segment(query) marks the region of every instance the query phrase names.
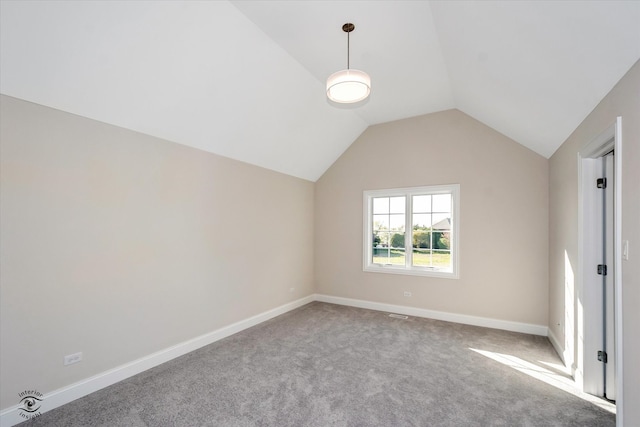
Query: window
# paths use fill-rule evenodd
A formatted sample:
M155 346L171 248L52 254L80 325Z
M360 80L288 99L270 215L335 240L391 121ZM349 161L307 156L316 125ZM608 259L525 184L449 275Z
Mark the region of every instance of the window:
M458 272L459 184L449 185L368 191L364 191L364 271L457 278Z

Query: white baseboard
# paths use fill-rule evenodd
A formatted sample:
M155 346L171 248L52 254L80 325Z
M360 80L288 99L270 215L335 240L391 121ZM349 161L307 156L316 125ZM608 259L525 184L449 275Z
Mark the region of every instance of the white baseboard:
M314 294L283 305L211 332L149 355L54 391L44 395L42 405L39 412L44 413L106 387L178 357L210 344L275 317L314 301ZM26 420L20 414L17 405L0 412L0 427L6 427L13 426Z
M330 303L395 313L458 323L504 330L544 336L548 335L548 326L515 322L496 319L472 316L431 310L405 306L354 299L324 295L320 294L315 294L315 300Z
M549 329L548 336L549 340L554 348L556 352L561 359L563 363L566 367L566 362L564 354L564 349L560 344L557 338L553 333L552 329Z
M563 346L550 328L548 334L549 341L550 341L556 352L562 361L563 364L567 369L572 377L576 382L576 384L580 384L579 379L576 375L576 369L575 360L567 360L572 358L571 354L567 354L567 349Z
M141 358L46 394L44 396L40 413L44 413L166 362L263 322L314 301L318 301L427 318L538 335L549 336L549 331L546 326L522 323L443 312L397 305L318 294L314 294L262 313ZM18 404L0 412L0 427L10 427L26 420L19 415ZM557 341L554 336L551 343L556 347Z

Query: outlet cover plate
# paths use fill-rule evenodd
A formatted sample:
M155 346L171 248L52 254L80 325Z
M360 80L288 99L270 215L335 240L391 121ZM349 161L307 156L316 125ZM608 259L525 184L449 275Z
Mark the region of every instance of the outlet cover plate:
M64 356L64 364L65 366L77 363L81 361L82 359L82 352L78 352L70 355Z

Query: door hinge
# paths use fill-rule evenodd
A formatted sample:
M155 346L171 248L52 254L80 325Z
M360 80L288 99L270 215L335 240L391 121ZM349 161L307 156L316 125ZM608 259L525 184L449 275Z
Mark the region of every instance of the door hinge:
M597 274L600 275L607 275L607 266L602 264L599 264L597 267Z
M598 361L605 363L608 363L607 358L607 353L604 351L598 351L597 354Z
M607 179L605 178L598 178L597 181L597 188L601 189L605 189L607 186Z

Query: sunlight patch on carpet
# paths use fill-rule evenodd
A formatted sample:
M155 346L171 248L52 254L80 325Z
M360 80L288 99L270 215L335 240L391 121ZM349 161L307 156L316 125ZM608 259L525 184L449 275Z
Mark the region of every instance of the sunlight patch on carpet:
M546 368L524 360L515 356L477 349L469 348L471 350L506 366L510 367L531 377L578 397L612 413L616 414L616 405L603 399L580 391L573 380L565 375L556 373ZM539 363L548 365L545 361Z

